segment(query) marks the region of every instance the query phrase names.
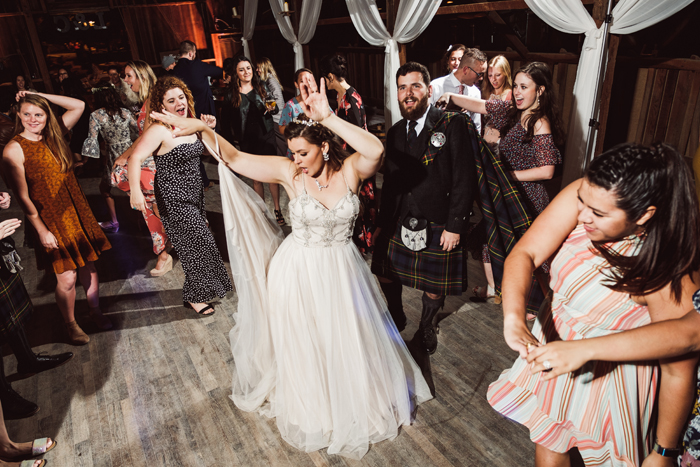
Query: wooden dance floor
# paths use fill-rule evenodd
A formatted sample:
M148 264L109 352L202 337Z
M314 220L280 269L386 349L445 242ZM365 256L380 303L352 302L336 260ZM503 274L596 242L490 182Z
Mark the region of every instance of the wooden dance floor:
M421 466L531 466L534 462L534 447L526 429L498 415L485 400L488 386L517 356L503 341L501 308L491 303L471 303L468 295L446 298L445 309L458 311L441 323L438 352L430 358L437 393L434 399L418 407L416 423L401 430L397 439L374 444L360 462L322 452L304 453L293 448L282 439L273 420L239 410L229 398L233 363L228 340L238 299L234 292L217 304L215 316L202 318L181 306L182 269L177 259L173 271L156 279L147 272L156 265L150 238L140 213L130 210L127 196L113 188L122 230L108 235L113 247L98 260L102 309L115 325L113 330L102 332L89 320L83 287L78 288L77 320L92 339L88 345L77 348L66 344L62 321L54 299L55 277L37 270L33 250L20 246L24 280L36 308L27 332L35 352L75 352L75 357L64 366L21 380L15 379L16 360L5 347L4 367L16 391L42 408L32 418L6 422L11 438L20 442L47 435L58 439L58 447L45 456L49 467L99 466ZM207 192L207 208L211 227L227 262L216 165L207 162L208 175L218 184ZM98 220L108 220L107 211L98 190L99 168L95 176L79 179ZM402 335L408 340L414 335L421 310L421 293L404 287L404 301L410 324ZM469 259L469 286L486 284L479 263ZM10 209L1 213L0 218L23 217L15 198ZM23 244L23 230L13 235L18 246ZM284 213L288 199L283 194Z

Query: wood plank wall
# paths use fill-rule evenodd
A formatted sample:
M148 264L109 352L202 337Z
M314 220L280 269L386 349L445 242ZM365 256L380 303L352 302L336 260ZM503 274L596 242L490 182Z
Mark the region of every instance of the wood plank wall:
M339 52L345 56L348 63L348 81L361 95L364 103L373 106L383 108L384 90L383 91L384 68L384 58L385 56L383 48L367 48L349 47L347 48L339 48Z
M692 158L698 147L698 140L700 136L700 70L684 69L671 69L661 65L654 67L640 68L637 73L633 102L630 112L630 122L627 140L644 144L649 144L656 141L663 141L675 147L687 157ZM691 64L697 64L697 60L686 60Z

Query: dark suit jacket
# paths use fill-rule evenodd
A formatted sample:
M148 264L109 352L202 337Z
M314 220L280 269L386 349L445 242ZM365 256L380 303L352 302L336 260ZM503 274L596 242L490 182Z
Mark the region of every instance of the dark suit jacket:
M430 143L429 134L444 112L431 106L426 117L425 124L410 152L406 146L407 122L403 119L392 127L388 133L385 165L378 225L388 234L393 235L391 229L397 219L402 219L417 207L420 212L411 212L413 216L425 218L432 222L446 225L446 230L453 233L464 234L468 225L469 217L477 187L477 181L473 150L467 127L466 115L460 114L454 116L445 131L446 141L431 163L427 166L421 163L421 158Z
M218 78L223 78L223 69L197 60L190 60L182 57L172 71L173 75L179 78L185 83L192 93L194 100L195 111L198 118L203 114L213 115L216 116L216 112L212 94L207 77Z

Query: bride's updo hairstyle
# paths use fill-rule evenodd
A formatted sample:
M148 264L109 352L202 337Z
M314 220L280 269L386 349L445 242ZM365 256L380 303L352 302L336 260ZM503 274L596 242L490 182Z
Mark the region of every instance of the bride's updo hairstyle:
M342 167L343 161L349 156L348 152L344 150L342 141L330 130L325 127L321 124L310 119L305 114L301 114L293 119L285 129L285 136L288 141L298 137L302 137L309 143L321 147L324 142L328 142L329 148L328 152L329 158L327 163L331 172L338 172ZM302 172L299 168L295 176Z
M628 257L617 254L600 241L593 244L614 268L607 272L613 282L608 286L613 290L634 295L644 295L658 291L670 283L673 297L677 301L681 300L681 278L700 269L700 248L697 241L700 236L700 211L691 173L682 155L669 145L662 143L656 143L649 147L633 144L622 144L610 149L593 160L586 173L585 177L590 184L607 190L614 198L616 207L624 211L629 222L636 222L644 215L649 207L656 207L654 215L643 224L643 243L635 256Z

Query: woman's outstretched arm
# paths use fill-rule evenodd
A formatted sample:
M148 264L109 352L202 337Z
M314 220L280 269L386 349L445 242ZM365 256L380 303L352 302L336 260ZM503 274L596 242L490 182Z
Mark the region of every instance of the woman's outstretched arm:
M160 113L152 112L151 116L155 119L167 124L174 128L172 132L172 137L184 136L199 133L204 143L214 150L219 145L219 155L226 166L230 169L251 179L266 183L282 183L287 185L287 177L294 171L292 161L284 157L254 155L239 151L228 141L219 135L202 120L191 118L180 117L166 111Z
M485 102L485 100L448 92L442 95L435 104L436 107L445 109L449 103L451 103L460 107L468 111L483 114L487 113Z
M532 373L545 370L542 364L546 359L554 369L543 375L543 379L548 380L580 368L587 362L595 360L608 361L640 361L674 357L692 352L700 351L700 313L691 308L683 317L655 323L635 329L607 336L575 341L556 341L530 351L527 360L533 364Z

